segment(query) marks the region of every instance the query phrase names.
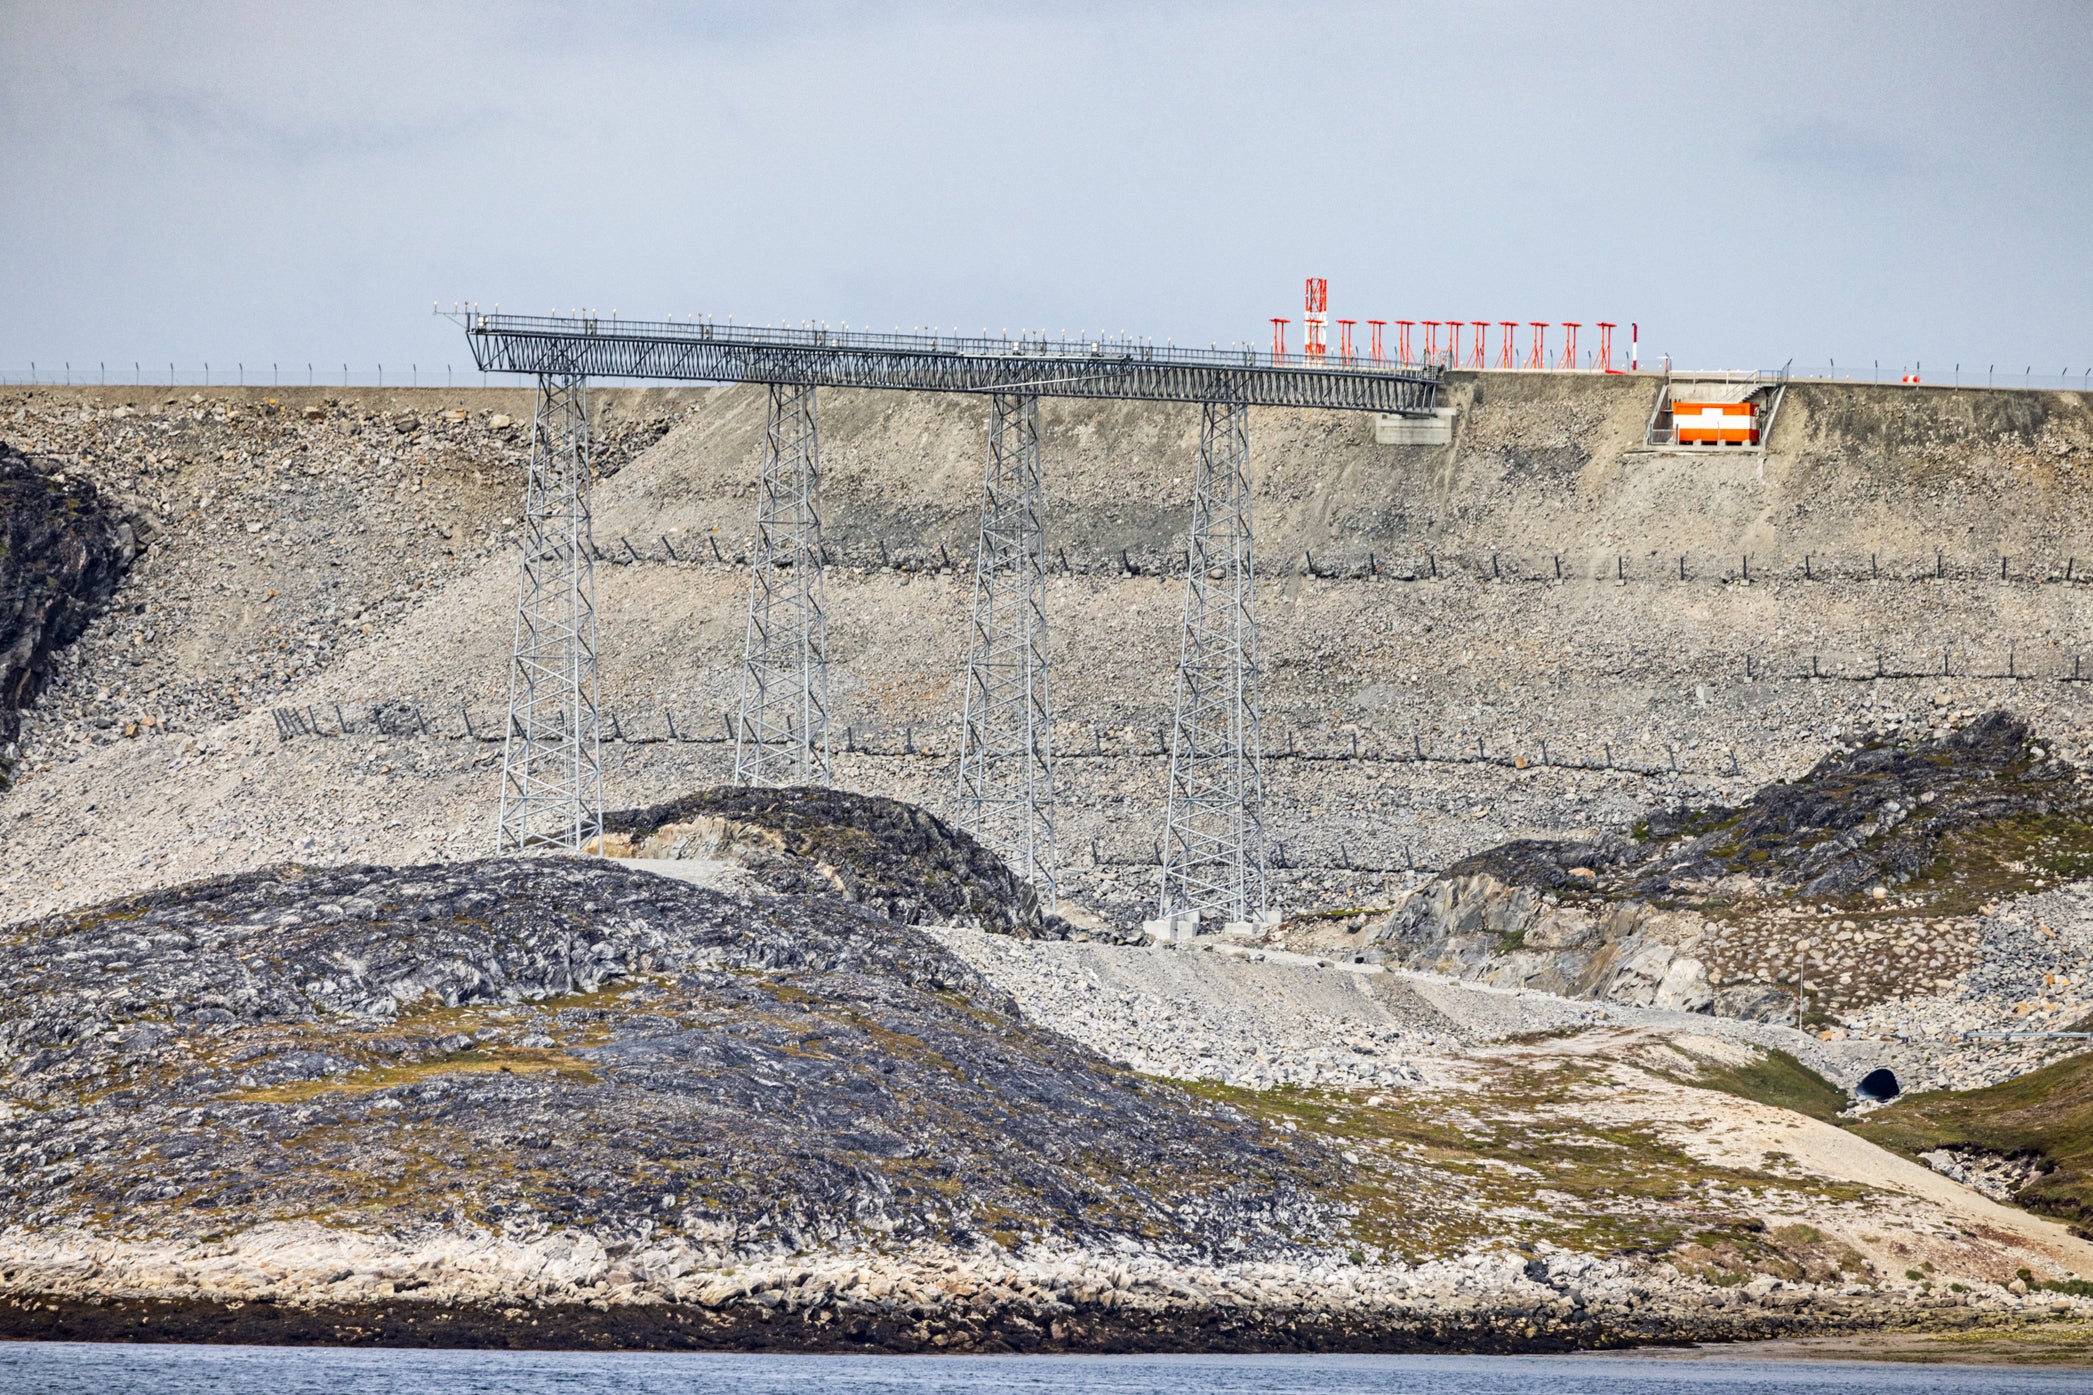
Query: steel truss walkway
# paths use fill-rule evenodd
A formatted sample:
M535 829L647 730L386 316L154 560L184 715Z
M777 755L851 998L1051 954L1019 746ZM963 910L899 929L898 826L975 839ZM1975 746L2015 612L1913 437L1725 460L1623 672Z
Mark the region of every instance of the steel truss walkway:
M1229 400L1242 405L1338 409L1429 417L1435 402L1440 369L1411 364L1242 350L1159 348L1144 340L1055 341L1028 337L986 338L625 321L584 317L532 317L474 313L462 316L474 358L483 371L700 382L741 382L957 393L1019 393L1033 396L1196 403Z
M744 784L825 783L829 775L815 400L819 387L985 394L992 398L955 806L957 820L1030 876L1050 906L1055 888L1052 766L1044 588L1046 520L1033 402L1041 397L1186 403L1203 407L1177 694L1160 910L1165 922L1250 920L1266 908L1246 408L1264 406L1431 416L1442 372L1435 366L1343 357L1167 347L1127 338L967 337L483 313L458 313L479 369L537 377L544 419L566 411L588 377L771 386L735 773ZM512 687L542 706L542 677L555 673L575 690L560 706L559 749L594 751L594 626L519 626ZM587 556L588 474L585 466L563 493L532 488L525 521ZM575 789L572 811L540 815L559 828L542 846L582 847L600 824L593 760L584 760L589 780ZM539 846L505 807L502 847ZM535 731L533 712L511 710L510 732ZM505 788L532 789L530 771L505 770ZM568 636L570 653L546 654L545 635ZM535 571L526 555L523 610L531 609ZM536 755L512 739L511 763ZM557 441L586 440L585 424Z

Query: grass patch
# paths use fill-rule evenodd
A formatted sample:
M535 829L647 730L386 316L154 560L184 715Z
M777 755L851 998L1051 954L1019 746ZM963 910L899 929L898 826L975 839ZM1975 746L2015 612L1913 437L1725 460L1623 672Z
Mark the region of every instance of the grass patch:
M2016 1199L2031 1210L2083 1225L2093 1218L2093 1053L2072 1057L1982 1090L1929 1092L1905 1097L1852 1126L1855 1132L1907 1157L1945 1146L1971 1147L2001 1154L2026 1154L2041 1157L2050 1169L2019 1192Z
M1730 1094L1828 1122L1836 1122L1838 1113L1848 1105L1847 1095L1787 1052L1766 1048L1761 1059L1748 1066L1737 1067L1706 1063L1697 1077L1685 1083Z
M1332 1150L1341 1161L1342 1196L1353 1212L1350 1239L1368 1252L1416 1261L1460 1253L1480 1243L1549 1243L1588 1253L1676 1254L1691 1272L1767 1273L1777 1255L1809 1249L1803 1238L1756 1235L1757 1212L1810 1202L1854 1200L1862 1193L1851 1187L1700 1161L1650 1123L1592 1123L1589 1103L1618 1087L1620 1067L1595 1059L1493 1061L1489 1077L1447 1092L1407 1090L1393 1096L1291 1086L1260 1091L1199 1081L1184 1087L1254 1118L1278 1140L1304 1138ZM1808 1094L1809 1073L1791 1062L1751 1081L1761 1095ZM1794 1259L1795 1273L1835 1272L1846 1257L1815 1254Z
M221 1097L236 1102L297 1103L332 1094L368 1094L437 1077L497 1073L524 1075L550 1073L562 1079L591 1083L599 1079L587 1061L561 1050L546 1048L496 1047L447 1053L416 1062L374 1068L339 1077L238 1090Z

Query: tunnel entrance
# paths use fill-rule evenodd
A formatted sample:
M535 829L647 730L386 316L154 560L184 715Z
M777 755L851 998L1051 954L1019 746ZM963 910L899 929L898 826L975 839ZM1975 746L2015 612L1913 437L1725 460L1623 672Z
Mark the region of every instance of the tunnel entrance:
M1875 1069L1862 1078L1854 1091L1858 1099L1872 1103L1883 1103L1896 1099L1901 1093L1901 1085L1892 1071L1886 1067Z

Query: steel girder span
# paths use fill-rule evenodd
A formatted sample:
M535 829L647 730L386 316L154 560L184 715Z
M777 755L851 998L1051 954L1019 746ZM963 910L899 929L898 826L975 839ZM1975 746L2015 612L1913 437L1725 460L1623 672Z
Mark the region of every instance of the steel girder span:
M1442 371L1438 367L1326 355L1275 355L1254 350L1159 348L1141 339L1054 340L1032 337L967 337L625 321L586 317L531 317L470 312L461 315L476 364L482 371L719 383L750 382L807 386L1198 403L1368 411L1419 417L1432 415Z
M1253 405L1430 415L1441 371L1427 366L1238 351L1161 350L1137 340L982 339L472 314L460 316L482 370L535 374L542 398L529 492L534 544L525 551L501 845L580 850L600 825L601 793L595 758L594 642L584 377L767 383L771 387L736 746L737 784L826 784L830 778L815 397L820 386L989 394L992 400L955 799L955 820L1011 862L1053 903L1056 887L1051 723L1046 635L1044 488L1033 402L1040 396L1198 403L1202 410L1158 900L1166 934L1203 921L1244 921L1263 914L1266 900L1247 411Z

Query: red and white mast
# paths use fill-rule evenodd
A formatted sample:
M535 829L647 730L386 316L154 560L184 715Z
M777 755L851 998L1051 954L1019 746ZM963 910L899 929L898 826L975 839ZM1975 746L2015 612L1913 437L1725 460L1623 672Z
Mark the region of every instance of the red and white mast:
M1303 354L1319 359L1325 356L1327 349L1327 278L1308 277L1305 284L1304 342Z

